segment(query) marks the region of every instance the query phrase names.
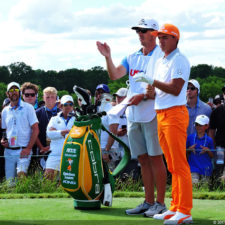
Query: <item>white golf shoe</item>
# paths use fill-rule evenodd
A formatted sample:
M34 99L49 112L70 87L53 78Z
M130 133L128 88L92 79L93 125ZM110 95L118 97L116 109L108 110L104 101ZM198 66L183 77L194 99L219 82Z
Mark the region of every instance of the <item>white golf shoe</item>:
M176 214L168 219L167 218L164 222L165 225L172 225L185 224L189 224L193 223L192 217L191 215L187 215L177 211Z

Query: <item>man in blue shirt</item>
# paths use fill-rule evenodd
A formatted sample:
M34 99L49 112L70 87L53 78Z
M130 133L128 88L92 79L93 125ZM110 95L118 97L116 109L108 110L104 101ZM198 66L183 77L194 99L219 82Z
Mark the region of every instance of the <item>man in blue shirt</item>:
M195 131L195 125L194 127L195 120L197 116L203 114L209 117L209 119L212 111L211 107L207 104L200 100L199 96L200 92L200 85L198 81L193 79L191 80L189 80L187 90L186 97L187 95L187 102L186 106L188 110L189 114L189 123L188 127L187 132L188 135L194 133Z

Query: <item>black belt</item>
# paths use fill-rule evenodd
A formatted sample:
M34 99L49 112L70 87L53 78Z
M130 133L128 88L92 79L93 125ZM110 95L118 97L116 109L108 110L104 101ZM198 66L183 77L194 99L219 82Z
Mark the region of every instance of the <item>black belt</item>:
M14 150L18 150L22 148L23 149L27 147L7 147L7 149Z

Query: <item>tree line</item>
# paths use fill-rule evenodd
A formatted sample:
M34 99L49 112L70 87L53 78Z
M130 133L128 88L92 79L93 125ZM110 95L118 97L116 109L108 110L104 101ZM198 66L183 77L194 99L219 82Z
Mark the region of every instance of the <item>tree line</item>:
M116 81L112 81L109 79L107 71L103 67L97 66L87 70L83 70L74 68L58 72L53 70L44 71L39 69L33 70L31 66L27 65L23 62L16 62L6 66L0 66L0 102L2 103L5 98L6 85L13 81L17 82L21 84L28 81L36 84L39 86L39 99L43 98L42 97L42 90L48 86L52 86L56 88L59 92L59 97L65 94L72 94L74 97L73 90L73 86L76 85L80 86L91 91L92 95L94 95L95 89L98 84L103 83L108 84L110 89L113 94L121 87L126 87L126 80L128 80L128 75ZM216 94L222 94L221 89L225 84L225 69L221 67L215 67L210 65L204 64L199 64L199 65L191 67L190 79L197 79L201 86L200 98L204 101L207 101L209 97L215 97Z

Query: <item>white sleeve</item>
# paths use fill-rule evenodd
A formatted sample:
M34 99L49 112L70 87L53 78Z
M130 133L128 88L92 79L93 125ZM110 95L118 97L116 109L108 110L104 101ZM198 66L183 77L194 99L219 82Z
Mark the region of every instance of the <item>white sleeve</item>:
M108 121L109 125L114 124L119 124L120 120L120 117L118 115L114 115L110 114L108 116Z
M5 121L6 117L5 119L6 116L5 113L6 115L6 111L4 108L1 114L1 127L2 129L6 129L6 125Z
M33 106L29 104L27 107L28 107L28 119L30 126L31 126L36 123L40 123L39 122L37 118L36 113Z
M56 124L57 118L58 117L52 117L49 122L47 128L46 133L48 138L52 139L51 140L64 138L61 134L61 130L57 130L57 122ZM51 128L55 128L56 130L50 130Z
M181 78L186 81L187 79L188 81L189 74L189 70L190 66L189 63L186 58L181 55L178 55L175 59L173 65L171 73L172 77L170 78L173 79Z

